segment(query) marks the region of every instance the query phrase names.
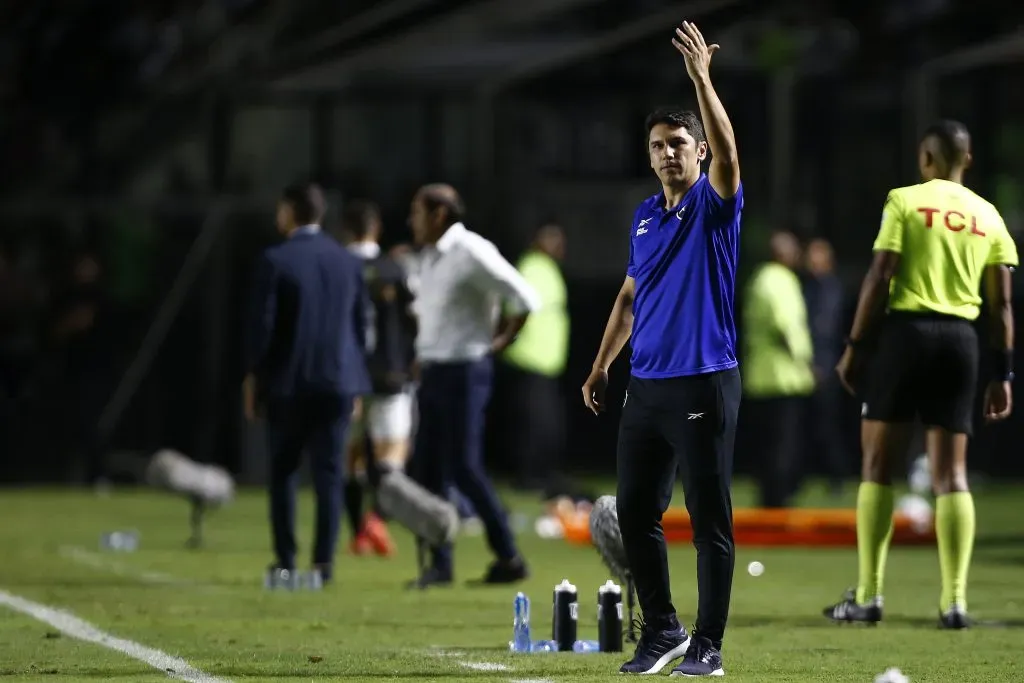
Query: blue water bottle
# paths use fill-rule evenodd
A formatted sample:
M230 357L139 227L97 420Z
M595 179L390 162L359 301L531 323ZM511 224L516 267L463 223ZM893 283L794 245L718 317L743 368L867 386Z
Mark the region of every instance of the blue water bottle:
M531 652L530 613L530 603L528 597L524 593L520 592L515 595L514 605L513 640L509 643L511 652Z
M578 653L585 653L600 652L600 647L599 642L595 640L576 640L573 646L573 652Z

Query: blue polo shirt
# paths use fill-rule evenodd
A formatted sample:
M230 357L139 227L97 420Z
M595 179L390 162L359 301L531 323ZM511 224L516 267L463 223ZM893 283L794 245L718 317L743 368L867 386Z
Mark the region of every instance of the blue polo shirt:
M738 257L741 210L743 205L742 184L734 197L724 200L713 189L706 175L702 174L676 207L666 210L664 193L660 193L644 201L635 213L632 228L627 274L635 279L634 321L631 339L631 373L638 378L669 378L726 370L737 366L734 308L735 279Z

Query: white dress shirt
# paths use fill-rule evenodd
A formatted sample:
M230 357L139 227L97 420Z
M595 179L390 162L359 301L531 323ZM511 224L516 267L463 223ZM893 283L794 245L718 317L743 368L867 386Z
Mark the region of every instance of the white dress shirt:
M434 247L425 248L416 263L410 282L415 288L414 310L418 319L417 356L421 361L452 362L479 360L490 353L497 319L504 302L513 313L533 312L540 307L540 300L535 291L489 240L469 230L461 222L451 225Z

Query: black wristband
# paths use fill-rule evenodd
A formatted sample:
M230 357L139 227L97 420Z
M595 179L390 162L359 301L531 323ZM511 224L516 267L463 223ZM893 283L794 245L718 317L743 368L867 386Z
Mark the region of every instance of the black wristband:
M992 351L992 376L995 381L1012 381L1014 376L1013 367L1014 353L1012 349L1001 349Z

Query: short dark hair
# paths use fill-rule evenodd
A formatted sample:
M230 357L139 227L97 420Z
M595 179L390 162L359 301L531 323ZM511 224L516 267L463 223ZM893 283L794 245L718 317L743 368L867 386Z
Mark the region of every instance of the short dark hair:
M457 192L448 197L444 192L435 190L428 188L422 192L421 197L424 207L428 212L432 212L438 208L443 207L447 210L447 221L449 225L463 221L465 217L466 211L465 204Z
M656 125L664 124L673 128L684 128L697 143L706 141L706 136L702 123L694 111L671 107L657 109L647 116L645 123L645 128L648 135Z
M934 122L926 128L921 138L922 142L929 139L934 139L945 162L953 166L962 165L970 151L970 134L964 123L954 120L946 119Z
M322 189L315 183L297 184L286 187L282 193L281 199L292 207L294 218L299 225L318 223L322 220L326 210L326 201Z
M357 239L365 239L373 223L382 220L378 206L370 201L357 199L344 203L341 212L341 227L350 233Z

